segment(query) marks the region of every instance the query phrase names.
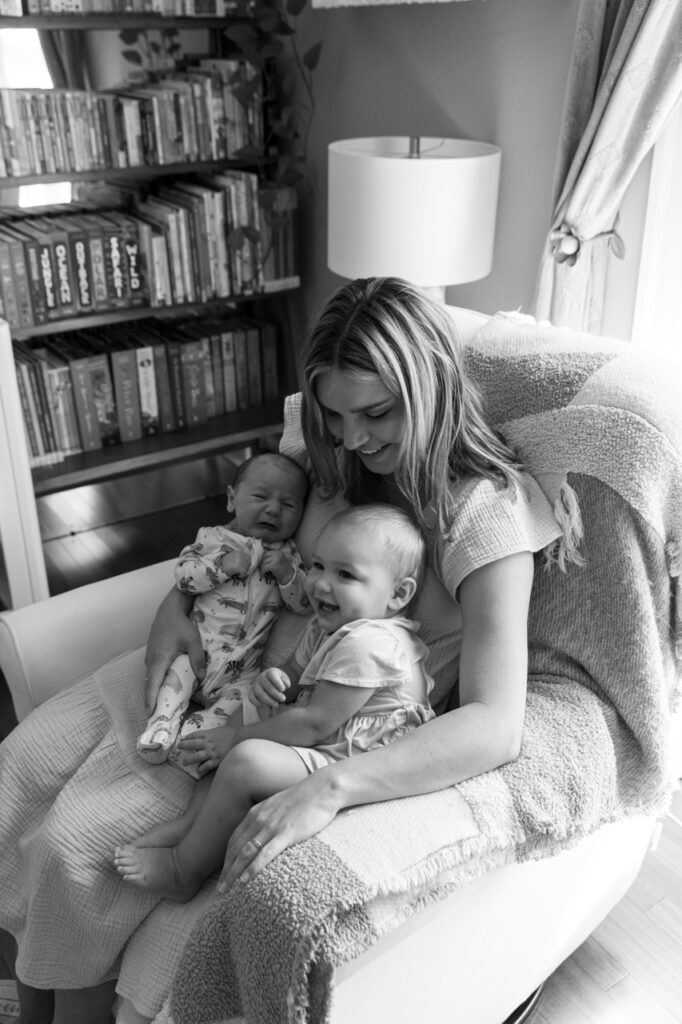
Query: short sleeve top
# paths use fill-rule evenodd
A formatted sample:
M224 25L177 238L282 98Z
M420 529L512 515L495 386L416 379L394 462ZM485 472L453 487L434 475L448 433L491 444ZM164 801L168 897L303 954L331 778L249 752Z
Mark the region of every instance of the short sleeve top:
M560 537L561 529L550 505L536 480L527 474L523 474L521 487L507 487L485 478L465 478L453 484L455 507L452 532L449 537L439 536L434 529L431 537L433 556L412 614L421 624L419 634L430 650L425 667L436 682L430 702L437 711L441 711L458 676L461 635L461 609L458 598L459 585L473 571L496 560L524 551L537 553Z

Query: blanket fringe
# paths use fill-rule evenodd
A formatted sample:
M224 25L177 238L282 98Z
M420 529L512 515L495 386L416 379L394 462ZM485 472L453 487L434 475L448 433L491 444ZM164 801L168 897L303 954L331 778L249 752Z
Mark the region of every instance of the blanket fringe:
M576 493L565 478L561 483L557 497L553 503L553 509L558 522L562 529L562 536L544 549L545 561L545 568L549 568L553 565L557 565L564 573L569 563L579 566L583 566L585 561L578 549L583 536L583 522Z

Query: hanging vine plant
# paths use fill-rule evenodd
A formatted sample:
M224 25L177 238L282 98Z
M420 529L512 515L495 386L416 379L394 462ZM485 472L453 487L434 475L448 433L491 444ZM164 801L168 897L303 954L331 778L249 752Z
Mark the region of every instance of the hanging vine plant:
M322 44L318 41L301 54L297 39L295 21L307 6L308 0L249 0L249 17L230 22L221 30L230 56L241 56L248 64L236 70L230 82L232 93L247 110L260 98L265 111L265 152L252 146L244 146L233 154L238 159L260 161L264 155L273 161L267 175L277 185L310 186L305 171L309 133L315 110L313 73L319 62ZM153 31L125 29L118 35L125 47L120 56L135 69L128 76L131 83L139 84L175 68L183 63L184 56L177 28L161 28ZM254 76L252 68L260 73Z
M266 112L265 154L272 155L276 163L272 177L277 184L298 186L310 184L305 172L309 134L315 110L313 75L321 55L321 42L317 42L301 53L296 36L295 19L305 10L308 0L252 0L252 18L246 22L237 22L224 28L223 34L243 57L260 71ZM242 71L235 74L234 92L246 106L253 101L261 83L256 79L251 79ZM246 149L239 152L239 156L250 158L255 155Z

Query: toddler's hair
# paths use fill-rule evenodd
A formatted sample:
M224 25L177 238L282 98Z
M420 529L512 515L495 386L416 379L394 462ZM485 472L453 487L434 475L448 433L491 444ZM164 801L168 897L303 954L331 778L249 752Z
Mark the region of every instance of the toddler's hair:
M308 476L305 470L298 462L286 455L276 452L259 452L241 462L237 468L231 485L236 488L240 482L244 480L250 467L257 461L265 460L274 466L278 465L283 468L291 468L297 471L305 485L304 498L307 496L309 481Z
M426 543L421 530L413 518L405 511L384 503L352 506L337 513L326 523L324 529L333 524L343 523L374 531L390 559L392 568L397 579L408 576L416 580L418 590L421 585L425 571L426 561Z

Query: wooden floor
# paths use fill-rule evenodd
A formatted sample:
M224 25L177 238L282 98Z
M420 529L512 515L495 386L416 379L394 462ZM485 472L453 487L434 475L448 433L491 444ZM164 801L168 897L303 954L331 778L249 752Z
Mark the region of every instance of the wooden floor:
M588 939L549 979L536 1010L527 1024L680 1024L682 1020L682 791L678 789L655 850L649 852L634 884L624 898Z
M194 540L198 527L228 521L225 492L243 452L223 454L209 458L38 498L38 513L50 592L54 595L75 587L176 556L184 546Z

